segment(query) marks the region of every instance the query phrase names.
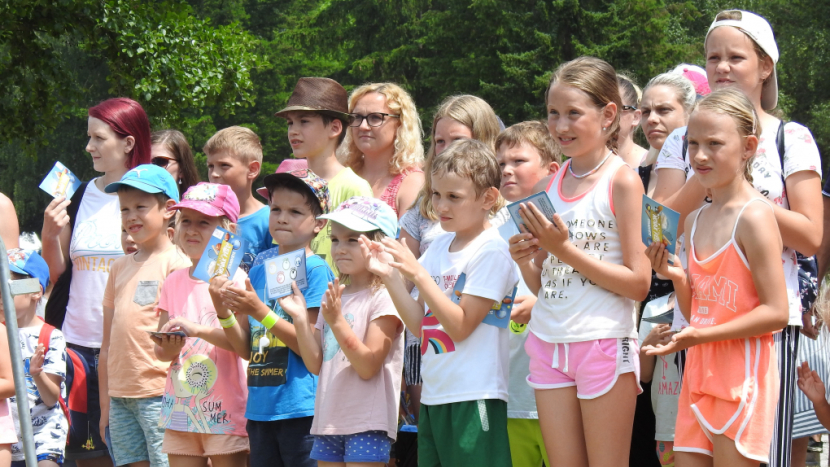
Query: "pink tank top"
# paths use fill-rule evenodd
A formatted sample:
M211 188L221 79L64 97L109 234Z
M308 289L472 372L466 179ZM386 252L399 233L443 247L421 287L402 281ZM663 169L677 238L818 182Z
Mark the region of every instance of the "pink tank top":
M396 203L397 194L404 179L411 173L422 173L421 169L416 167L416 168L409 169L402 172L393 178L391 182L389 183L380 197L380 200L384 202L390 206L397 215L398 211Z

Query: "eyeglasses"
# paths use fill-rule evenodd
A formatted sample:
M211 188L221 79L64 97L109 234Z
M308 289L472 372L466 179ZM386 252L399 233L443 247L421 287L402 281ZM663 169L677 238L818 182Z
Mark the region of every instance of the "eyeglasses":
M362 115L353 113L349 114L351 119L350 126L353 127L359 127L365 119L370 127L379 127L384 123L385 117L400 118L400 115L395 115L384 113L377 112L366 115Z
M637 107L636 106L624 105L622 107L623 111L636 111L637 109Z
M155 157L150 160L152 164L160 167L165 168L171 163L175 163L178 162L174 159L170 159L163 157Z

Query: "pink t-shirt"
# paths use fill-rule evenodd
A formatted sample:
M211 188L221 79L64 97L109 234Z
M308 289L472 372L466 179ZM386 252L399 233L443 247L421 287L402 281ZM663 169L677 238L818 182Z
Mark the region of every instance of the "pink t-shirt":
M371 379L365 380L360 377L342 351L332 331L320 312L315 328L320 330L323 349L323 361L319 377L311 435L345 435L377 430L386 432L393 441L396 437L404 349L403 325L400 325L389 352L380 371ZM384 288L377 291L369 289L342 296L342 313L359 340L364 341L370 322L384 316L393 316L400 320L388 291Z
M236 353L215 346L202 339L189 337L178 358L171 363L166 379L161 418L158 426L171 430L202 433L247 436L245 410L247 396L246 365ZM188 269L174 271L163 284L158 308L167 312L170 320L179 317L207 326L221 329L216 312L208 291L208 283L191 278ZM239 268L233 278L237 284L244 284L247 275Z

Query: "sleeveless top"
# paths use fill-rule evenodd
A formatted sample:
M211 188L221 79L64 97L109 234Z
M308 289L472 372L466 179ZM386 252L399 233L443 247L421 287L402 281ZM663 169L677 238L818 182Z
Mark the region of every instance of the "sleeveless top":
M543 264L541 276L542 285L529 323L530 329L538 338L551 343L577 342L611 338L637 338L636 313L633 300L614 293L595 284L572 267L550 254ZM621 167L628 167L620 157L610 157L607 163L611 166L586 193L573 198L566 198L561 191L562 180L571 161L567 161L552 180L547 191L555 210L569 228L571 241L577 248L601 261L617 264L624 264L616 216L613 208L612 185L614 176Z
M396 202L397 194L404 179L411 173L422 173L423 171L419 168L415 167L404 171L395 176L389 183L380 197L380 200L384 202L390 206L397 215L398 213Z

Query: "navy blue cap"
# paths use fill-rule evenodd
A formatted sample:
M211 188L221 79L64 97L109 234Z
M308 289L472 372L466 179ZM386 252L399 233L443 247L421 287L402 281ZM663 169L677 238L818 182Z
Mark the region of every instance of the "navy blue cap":
M175 180L164 168L151 164L143 164L132 169L125 174L119 182L111 183L105 187L105 192L110 193L118 192L119 187L123 185L132 187L145 192L153 194L158 193L162 193L179 203L179 194L178 187Z

